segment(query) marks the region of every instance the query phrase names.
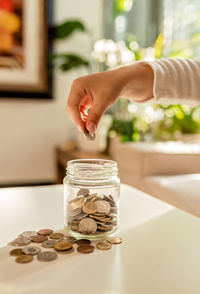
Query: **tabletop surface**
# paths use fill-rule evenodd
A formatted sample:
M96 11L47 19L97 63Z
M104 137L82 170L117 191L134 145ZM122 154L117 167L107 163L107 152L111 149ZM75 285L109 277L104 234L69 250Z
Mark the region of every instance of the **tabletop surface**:
M6 244L15 238L20 233L26 230L38 230L42 228L52 228L59 231L63 229L63 186L56 186L4 189L0 189L0 241L1 245L0 252L0 294L6 294L61 293L80 294L120 294L200 294L200 281L199 277L200 267L200 220L196 217L181 211L163 202L126 185L122 185L120 201L120 227L117 233L125 241L120 245L115 245L111 250L103 251L96 249L94 253L85 255L75 252L69 255L59 255L56 261L45 263L40 262L36 259L30 264L17 264L8 253L14 247Z

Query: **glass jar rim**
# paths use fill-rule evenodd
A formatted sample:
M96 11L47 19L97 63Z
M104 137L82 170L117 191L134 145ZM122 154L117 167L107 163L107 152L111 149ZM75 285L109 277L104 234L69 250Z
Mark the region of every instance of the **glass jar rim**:
M100 180L112 178L112 177L117 176L118 172L117 164L115 161L106 159L76 159L74 160L68 161L66 171L67 176L72 177L76 179L83 180Z

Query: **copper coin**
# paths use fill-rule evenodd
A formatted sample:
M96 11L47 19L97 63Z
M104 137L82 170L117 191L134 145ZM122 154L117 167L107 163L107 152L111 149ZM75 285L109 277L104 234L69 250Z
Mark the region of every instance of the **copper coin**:
M61 242L57 242L54 246L54 250L55 249L59 251L62 251L71 249L73 246L71 243L64 241L59 241Z
M58 251L56 250L57 253L62 254L69 254L74 252L74 248L72 247L71 249L62 251Z
M48 240L48 237L46 236L39 235L31 237L31 240L35 243L42 243L44 241Z
M101 250L107 250L111 249L112 245L112 244L107 241L103 241L98 243L97 243L96 247Z
M12 256L19 256L24 255L24 253L21 248L17 248L12 250L8 253Z
M18 256L15 261L19 263L28 263L32 261L33 261L33 256L28 254L26 255L27 254L19 256Z
M91 214L96 213L98 208L97 207L96 203L95 202L91 202L90 201L86 202L83 206L83 208L82 208L84 213L89 214Z
M91 243L91 241L87 239L80 239L76 241L77 245L90 245Z
M49 229L42 229L38 231L38 233L39 235L48 236L53 233L53 230Z
M120 237L110 237L110 239L109 237L107 241L112 244L119 244L123 242L122 238Z
M77 247L77 251L81 253L92 253L94 250L94 246L88 245L80 245Z
M82 188L78 191L77 196L85 196L90 194L88 193L90 193L88 189L84 188Z
M65 236L63 235L65 234L59 233L52 233L49 237L52 239L59 239Z

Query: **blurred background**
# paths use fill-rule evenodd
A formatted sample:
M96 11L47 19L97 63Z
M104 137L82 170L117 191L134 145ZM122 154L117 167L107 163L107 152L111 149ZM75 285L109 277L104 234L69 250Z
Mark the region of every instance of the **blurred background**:
M72 80L79 76L127 65L139 60L151 60L167 57L181 57L193 59L200 57L200 2L196 0L91 0L57 0L53 1L37 0L0 0L0 168L0 187L27 185L34 185L62 183L68 159L81 158L103 158L112 159L118 162L120 178L123 182L144 189L144 177L155 176L189 174L200 172L200 106L193 108L187 105L153 105L149 103L140 105L121 99L105 114L100 124L95 143L87 142L83 135L78 132L65 113L65 107Z

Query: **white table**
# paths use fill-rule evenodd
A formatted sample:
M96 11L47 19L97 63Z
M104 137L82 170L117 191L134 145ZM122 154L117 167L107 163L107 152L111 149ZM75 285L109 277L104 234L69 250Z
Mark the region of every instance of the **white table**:
M88 294L193 294L200 294L200 219L176 209L133 188L123 185L121 195L121 225L118 233L124 240L123 244L114 246L110 251L95 250L93 254L85 255L76 252L70 255L59 255L57 260L47 263L38 262L36 258L31 264L17 264L8 253L12 247L5 245L22 231L32 229L51 228L58 230L63 229L63 199L62 186L55 186L32 188L0 189L0 243L5 247L0 248L0 294L7 294L49 294L53 293Z

